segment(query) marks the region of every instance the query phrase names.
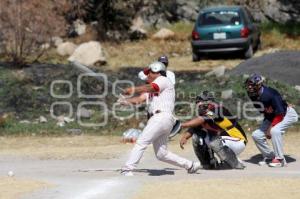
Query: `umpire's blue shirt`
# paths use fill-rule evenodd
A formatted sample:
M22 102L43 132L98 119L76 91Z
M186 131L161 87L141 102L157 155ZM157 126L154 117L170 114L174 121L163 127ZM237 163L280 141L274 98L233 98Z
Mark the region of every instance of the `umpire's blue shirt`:
M273 122L277 117L281 116L281 117L285 115L287 108L287 104L286 102L279 93L278 91L272 88L264 86L262 86L258 97L253 97L249 96L252 101L255 102L261 102L263 105L264 110L259 112L264 113L265 119L270 120L268 121ZM254 103L254 106L259 109L261 109L260 105Z

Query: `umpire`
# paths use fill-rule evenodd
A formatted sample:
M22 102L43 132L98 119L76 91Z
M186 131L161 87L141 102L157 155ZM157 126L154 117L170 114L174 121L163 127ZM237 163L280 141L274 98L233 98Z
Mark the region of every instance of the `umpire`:
M199 116L182 124L182 127L190 127L182 136L180 143L181 148L183 149L183 145L186 144L187 140L192 137L194 150L204 169L219 169L221 165L218 162L214 155L215 152L220 160L231 168L234 169L244 169L245 167L237 157L245 148L247 141L246 135L236 119L225 107L215 102L212 93L205 91L200 95L196 97L196 102Z
M261 76L256 74L252 74L245 82L246 89L249 97L253 102L256 108L262 108L260 112L264 114L264 119L259 129L253 132L252 136L255 143L257 147L262 154L264 159L258 163L261 165L267 164L271 167L282 167L287 164L285 158L284 158L282 134L294 123L298 121L298 116L295 110L290 106L287 103L282 97L277 90L263 85L263 80ZM271 139L274 151L269 148L266 138Z

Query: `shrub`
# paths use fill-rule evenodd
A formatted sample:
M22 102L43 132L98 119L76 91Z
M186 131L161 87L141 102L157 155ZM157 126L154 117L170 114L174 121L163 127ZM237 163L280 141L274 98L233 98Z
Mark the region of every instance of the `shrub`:
M45 52L46 48L43 44L50 43L51 37L55 35L59 35L64 32L65 22L63 16L58 14L60 9L62 9L61 4L58 0L12 0L1 0L0 5L0 42L4 47L3 53L8 60L19 66L24 66L27 62L38 60Z

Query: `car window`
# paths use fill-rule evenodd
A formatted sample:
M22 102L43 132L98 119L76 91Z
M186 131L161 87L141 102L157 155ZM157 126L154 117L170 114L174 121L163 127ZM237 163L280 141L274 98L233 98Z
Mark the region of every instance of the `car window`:
M236 11L215 11L211 12L208 12L204 13L199 16L199 25L240 25L241 23L241 21L239 13Z

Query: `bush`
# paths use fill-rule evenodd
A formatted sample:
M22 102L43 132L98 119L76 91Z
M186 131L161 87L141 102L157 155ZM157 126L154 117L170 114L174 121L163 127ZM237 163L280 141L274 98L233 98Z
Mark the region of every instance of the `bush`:
M62 15L58 15L59 11L62 7L58 0L16 0L13 1L9 0L1 0L0 5L0 43L2 43L4 49L3 53L8 60L19 66L23 66L30 61L36 61L45 53L46 49L44 44L48 43L49 45L52 36L64 33L65 21Z
M284 34L290 37L295 37L300 36L300 23L289 23L283 24L272 22L264 22L266 23L262 23L261 27L263 32L269 33L273 32L272 33L276 32L280 34Z

